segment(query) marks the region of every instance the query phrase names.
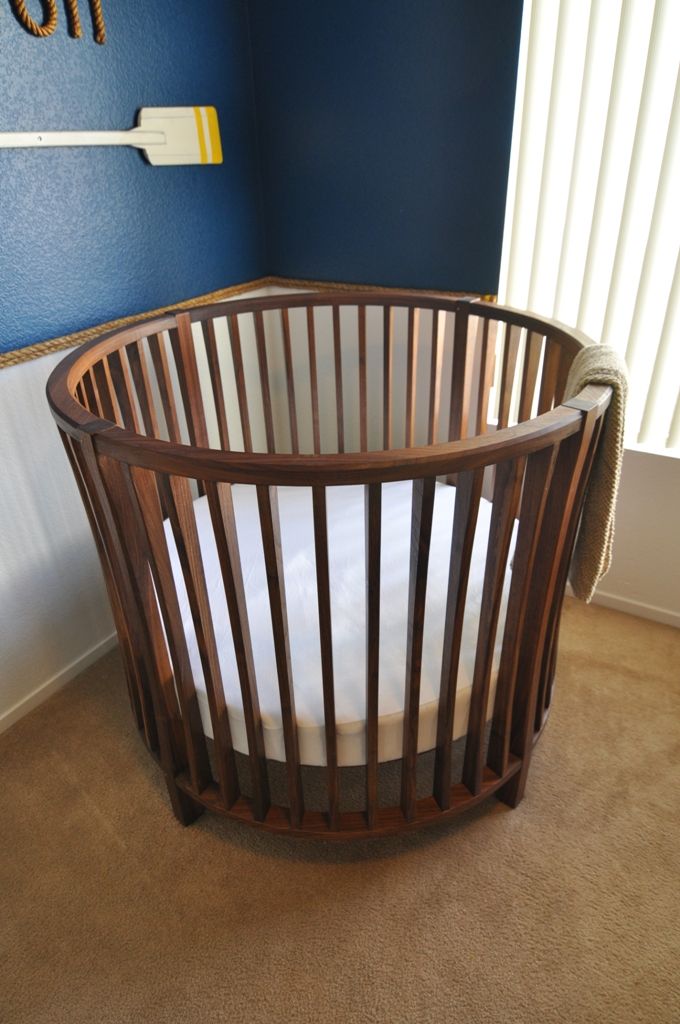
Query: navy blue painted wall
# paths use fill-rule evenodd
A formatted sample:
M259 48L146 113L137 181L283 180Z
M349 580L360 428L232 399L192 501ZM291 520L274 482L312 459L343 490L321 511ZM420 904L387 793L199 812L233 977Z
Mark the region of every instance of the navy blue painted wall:
M149 167L138 152L128 149L0 150L0 349L10 349L259 276L264 272L248 19L243 0L204 0L200 3L120 0L103 4L109 38L103 47L92 41L87 0L79 0L85 38L76 41L67 36L63 1L58 0L60 22L54 37L35 39L18 25L7 2L0 3L0 130L132 128L139 106L215 104L219 112L225 161L222 167ZM41 5L34 0L29 9L38 17Z
M381 284L493 292L497 288L521 19L521 0L346 0L330 3L313 0L254 0L250 3L269 271L276 274Z

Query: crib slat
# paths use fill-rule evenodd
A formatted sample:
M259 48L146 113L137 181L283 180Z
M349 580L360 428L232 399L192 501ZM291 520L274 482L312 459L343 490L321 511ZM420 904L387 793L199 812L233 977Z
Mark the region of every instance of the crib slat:
M296 827L301 824L304 808L292 672L288 634L285 586L281 545L277 487L257 484L257 495L266 571L282 714L291 824Z
M428 444L433 444L437 442L440 413L443 355L443 339L446 314L440 310L432 310L431 358L428 421L429 425L428 434Z
M318 383L314 315L314 309L310 305L307 309L307 328L311 402L313 434L313 446L314 454L319 454L321 450L318 393Z
M94 363L92 369L97 388L101 410L104 418L116 424L118 420L113 400L113 391L110 382L110 376L107 371L108 369L106 359L104 358Z
M254 321L261 391L264 417L267 452L274 453L276 449L274 431L272 404L269 378L265 331L262 311L258 310L254 314Z
M541 379L538 408L538 416L552 408L558 379L561 357L561 346L556 342L546 337L544 360Z
M116 397L121 414L123 424L129 431L139 432L137 417L132 398L132 391L129 373L127 369L124 350L120 349L111 352L108 357L108 365Z
M407 821L413 820L416 808L416 780L421 670L426 588L436 480L432 478L420 478L413 481L408 607L406 673L401 781L401 808Z
M491 399L491 393L494 382L494 372L496 368L496 341L498 334L498 324L485 318L481 342L481 358L479 370L479 392L477 400L477 417L475 428L477 434L485 434L488 429L488 403Z
M223 385L214 320L210 318L200 324L204 339L214 401L218 424L218 428L221 448L225 451L230 450L230 443Z
M469 389L466 385L468 381L470 363L468 349L468 338L469 316L467 310L459 309L455 315L451 386L451 398L449 424L449 440L454 441L466 437L469 411Z
M244 451L249 452L253 451L245 377L238 320L236 315L227 316L227 322L233 361L236 389L238 397L239 411L244 447Z
M527 337L522 374L518 421L522 422L530 418L536 388L538 371L543 343L542 335L530 331Z
M573 517L565 542L565 549L555 589L556 596L552 603L548 625L549 649L547 644L542 668L536 712L536 729L540 728L544 713L550 705L552 685L555 666L557 643L561 610L579 518L578 512ZM586 462L575 498L576 508L580 508L588 482L599 439L604 423L604 418L600 417L594 427Z
M366 309L365 305L358 305L358 352L359 374L359 400L360 422L360 451L366 451L368 447L367 434L367 370L366 347Z
M392 387L394 355L394 307L385 306L383 317L383 446L387 451L393 447L393 391Z
M176 683L182 714L182 724L192 785L197 794L212 780L207 749L176 590L166 541L160 502L154 471L132 466L129 471L144 526L150 554L150 563L174 670Z
M165 344L163 337L158 334L148 336L148 342L157 382L169 438L172 442L181 443L181 435L177 416L176 405Z
M516 325L511 325L506 330L505 344L503 350L498 419L498 429L508 427L514 381L520 342L521 328Z
M539 545L531 581L526 617L526 627L519 657L518 677L522 682L514 697L510 738L510 753L521 759L521 768L499 792L499 798L513 806L521 799L526 782L533 744L535 712L539 685L539 674L548 637L548 626L554 601L560 597L556 590L564 562L570 557L577 516L572 522L576 504L583 495L585 480L580 474L590 455L595 424L596 406L586 411L580 431L561 442L544 514Z
M333 336L334 366L336 397L337 428L338 444L338 452L342 453L345 449L344 440L344 414L342 368L340 313L339 306L335 305L332 308Z
M450 807L451 793L451 748L463 625L472 554L483 482L483 469L458 473L454 513L446 605L442 664L438 712L433 794L442 811Z
M86 404L90 411L96 415L100 415L99 406L92 377L89 371L83 374L82 383Z
M212 724L219 787L226 808L231 807L239 796L239 789L232 740L205 576L189 483L187 478L159 476L158 483L167 509L188 598L204 679Z
M145 532L128 467L112 459L95 455L91 440L87 437L80 446L83 457L83 472L108 556L108 561L124 611L124 635L129 638L130 653L135 663L143 713L150 695L161 760L175 813L187 824L201 811L180 793L175 783L176 771L185 769L188 762L186 749L181 737L181 727L173 678L159 616L158 605L149 570Z
M118 526L138 609L135 631L142 630L136 641L141 643L142 652L148 643L149 661L154 667L146 681L150 685L157 683L164 714L171 725L173 746L181 755L181 767L186 767L189 760L185 742L182 737L182 723L168 647L152 573L150 550L146 530L129 466L100 455L99 462L102 478L111 497L111 507Z
M521 485L524 459L502 461L496 467L495 481L479 622L462 781L472 794L478 794L482 787L484 754L483 745L495 639L508 556Z
M292 454L299 454L299 445L293 364L288 309L281 309L281 320L286 377Z
M99 398L97 387L92 367L84 375L85 388L88 399L93 403L92 410L98 416L103 417L103 412Z
M564 400L564 396L569 370L571 366L572 359L566 349L561 347L560 359L557 373L555 389L554 404L558 405Z
M482 323L482 334L480 344L480 363L478 387L475 430L477 436L487 432L490 392L492 386L495 360L495 348L489 319L483 318Z
M381 531L381 519L382 489L380 483L365 485L365 549L366 571L366 815L368 828L374 828L378 807L378 732L380 613Z
M176 784L176 772L186 770L187 755L181 736L181 727L174 684L158 614L158 604L149 571L145 534L128 467L104 456L96 456L91 438L82 437L79 444L83 459L81 465L87 490L91 498L125 616L125 634L129 636L131 653L138 668L137 677L141 684L140 694L149 688L158 735L160 759L174 812L184 824L190 824L202 811L202 807L183 793Z
M490 768L500 775L504 775L508 768L511 720L519 659L518 637L522 636L533 569L550 485L557 455L557 446L551 446L535 453L528 457L520 511L519 526L513 562L513 568L498 677L487 761Z
M417 394L417 371L419 340L420 310L409 305L408 312L407 345L406 398L405 421L405 447L413 447L415 439L416 402Z
M126 668L126 679L130 701L138 729L144 732L146 743L151 747L152 739L143 707L144 691L141 674L137 662L136 654L125 617L116 577L116 573L112 565L112 548L105 542L106 528L103 516L97 514L98 504L90 481L89 485L81 445L60 429L59 434L74 475L88 519L102 567L108 594Z
M339 777L337 753L332 636L332 617L331 613L326 490L320 486L312 486L316 570L323 692L329 814L329 824L332 829L337 828L339 812Z
M252 644L242 571L231 487L229 484L206 482L205 486L227 604L243 703L251 777L253 786L253 817L259 821L265 820L270 804L270 799L265 752L264 736L256 680Z
M194 446L208 448L209 443L203 403L190 318L187 313L178 313L176 317L178 327L168 330L178 373L178 380L183 402L190 442Z
M145 357L138 341L133 341L127 347L127 354L144 427L147 436L159 438L158 424Z

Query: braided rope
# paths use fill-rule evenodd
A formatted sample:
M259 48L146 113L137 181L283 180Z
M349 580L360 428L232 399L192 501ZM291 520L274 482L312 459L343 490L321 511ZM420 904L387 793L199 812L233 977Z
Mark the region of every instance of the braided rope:
M103 14L101 0L90 0L93 21L95 30L94 35L95 42L103 45L106 41L106 29Z
M47 37L53 34L56 28L58 15L57 9L56 0L42 0L46 9L46 17L42 25L30 16L26 7L25 0L11 0L16 16L26 30L35 36L42 37Z
M171 304L152 310L127 316L99 325L66 335L41 342L8 352L0 352L0 369L16 365L56 352L77 346L93 339L111 330L124 327L136 321L161 315L169 309L190 308L212 303L236 296L248 291L263 288L273 283L274 279L266 277L259 279L228 287L198 296L188 300Z
M70 28L70 34L75 38L82 38L83 34L79 13L78 4L78 0L66 0L66 4Z
M0 352L0 369L32 360L39 357L80 345L109 331L123 327L138 320L150 318L163 314L170 308L192 308L235 297L248 291L270 287L292 288L310 290L337 291L364 291L368 293L379 291L392 291L416 295L422 294L422 290L402 289L372 285L365 285L304 279L296 279L274 276L267 276L201 295L185 301L141 313L131 315L80 331L7 352ZM433 290L430 294L453 298L472 294L459 292ZM495 302L495 296L485 295L479 298Z

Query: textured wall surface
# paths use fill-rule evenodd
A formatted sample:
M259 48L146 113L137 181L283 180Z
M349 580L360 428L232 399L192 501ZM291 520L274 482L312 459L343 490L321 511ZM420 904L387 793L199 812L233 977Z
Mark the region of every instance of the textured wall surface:
M522 6L521 0L348 0L334 4L295 0L255 0L250 4L268 248L268 268L271 273L369 283L495 292L498 280Z
M245 4L240 0L205 0L201 3L120 0L103 4L109 38L103 47L93 43L87 2L79 0L85 38L76 41L67 36L64 3L58 0L59 24L54 36L40 40L28 34L13 17L9 3L0 3L0 131L55 129L117 129L133 127L138 107L211 104L218 108L224 151L224 165L211 167L150 167L134 149L0 150L0 350L12 349L128 314L153 308L263 274L249 37ZM34 2L29 9L38 18L41 6Z

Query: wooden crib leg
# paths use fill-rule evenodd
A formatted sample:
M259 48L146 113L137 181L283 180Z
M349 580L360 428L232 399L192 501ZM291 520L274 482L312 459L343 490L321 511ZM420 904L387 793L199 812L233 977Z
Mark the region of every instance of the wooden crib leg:
M177 819L182 825L186 827L190 825L205 812L205 807L194 800L180 789L172 778L166 775L165 779L173 811Z
M528 765L527 769L518 771L514 774L510 780L496 792L496 797L502 802L512 808L517 807L524 795L528 771Z

